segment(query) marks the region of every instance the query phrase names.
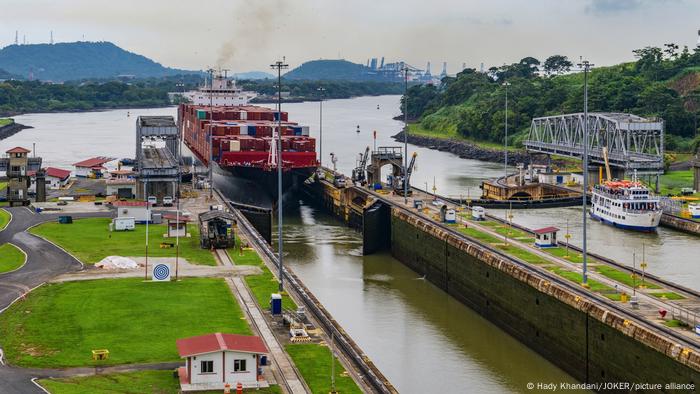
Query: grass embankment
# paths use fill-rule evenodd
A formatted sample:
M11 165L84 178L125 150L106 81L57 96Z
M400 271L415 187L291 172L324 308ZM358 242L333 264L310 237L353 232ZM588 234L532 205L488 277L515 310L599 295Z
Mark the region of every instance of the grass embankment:
M328 394L331 390L331 354L330 350L327 346L316 344L289 344L284 347L309 387L314 394ZM351 377L346 373L344 368L336 358L334 358L335 368L335 382L336 390L341 393L362 393Z
M425 127L420 123L412 123L408 125L409 130L409 134L414 135L431 138L442 139L449 139L461 141L486 149L497 150L504 150L504 145L492 142L478 140L466 137L458 133L455 125L449 124L444 125L441 129L430 129ZM510 145L507 150L512 151L516 151L520 149Z
M14 120L10 118L0 118L0 127L3 127L11 124L14 123Z
M237 236L235 247L227 251L230 257L236 265L247 265L259 267L263 272L262 274L245 276L245 281L257 300L259 305L263 308L269 307L270 295L273 293L279 293L278 289L279 283L262 260L256 251L252 249L239 250L241 238ZM283 308L288 309L296 310L297 306L294 302L287 294L283 294L282 302Z
M9 222L11 217L9 212L5 210L1 209L0 210L0 231L4 230L6 226L7 226ZM1 190L3 188L1 187L0 187Z
M648 294L658 298L672 300L678 300L686 298L674 292L653 292Z
M43 379L38 382L53 394L113 394L117 393L134 394L180 394L179 381L173 375L172 371L141 371L137 372L54 379ZM282 392L278 385L267 388L243 390L246 392L253 392L261 394L278 394ZM200 393L204 394L213 393L218 393L222 391L206 391Z
M135 231L115 231L110 233L109 228L110 219L106 218L77 219L71 224L46 223L31 229L31 233L45 238L61 246L85 263L94 264L106 257L112 255L134 257L145 256L145 225L137 225ZM199 230L196 225L188 225L188 231L192 236L188 238L180 238L180 257L185 258L189 263L215 266L216 262L210 251L201 248L199 242ZM163 237L167 230L167 225L149 225L149 257L175 257L175 248L169 248L161 249L159 246L161 242L175 243L175 239Z
M23 266L26 261L25 254L18 248L14 244L7 243L0 245L0 274L3 273L13 271Z
M659 181L660 189L660 194L664 196L671 195L680 195L682 188L693 188L693 170L684 170L682 171L671 171L667 172L661 176ZM700 193L695 193L693 197L700 197Z
M10 364L24 367L64 367L158 362L179 360L175 339L216 332L252 334L240 309L223 279L204 278L186 279L176 282L154 283L131 278L68 282L46 285L35 290L23 301L16 303L0 316L0 332L14 334L0 337L0 343ZM94 362L91 357L92 349L109 349L109 360Z

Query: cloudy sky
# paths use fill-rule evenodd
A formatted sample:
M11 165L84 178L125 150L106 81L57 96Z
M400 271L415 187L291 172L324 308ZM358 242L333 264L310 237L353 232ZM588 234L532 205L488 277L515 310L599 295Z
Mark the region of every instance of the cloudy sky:
M695 47L700 27L700 1L694 0L204 0L197 1L165 0L0 0L3 21L0 25L0 47L14 43L15 30L30 43L48 42L51 29L56 41L97 40L111 41L126 49L149 57L167 66L190 69L204 69L210 66L223 66L237 71L266 70L272 61L284 55L292 67L308 60L343 58L363 64L370 57L386 57L387 61L403 59L416 66L424 67L426 61L432 61L434 73L447 60L450 73L458 71L463 62L472 67L498 65L530 55L542 59L552 54L562 54L574 59L584 56L597 65L608 65L632 59L632 49L671 42Z

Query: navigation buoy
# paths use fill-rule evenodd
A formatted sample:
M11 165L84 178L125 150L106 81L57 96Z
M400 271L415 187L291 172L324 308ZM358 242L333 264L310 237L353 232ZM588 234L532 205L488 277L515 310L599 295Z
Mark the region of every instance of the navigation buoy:
M356 132L359 133L360 133L360 127L358 124L357 127Z
M377 105L377 110L379 110L380 109L380 105Z

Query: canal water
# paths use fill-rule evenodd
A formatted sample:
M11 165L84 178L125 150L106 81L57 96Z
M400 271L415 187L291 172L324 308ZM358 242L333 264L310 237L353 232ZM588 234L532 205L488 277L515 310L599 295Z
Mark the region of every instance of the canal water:
M376 364L402 392L486 392L490 393L527 392L526 383L572 381L571 377L479 316L421 278L387 254L361 256L361 235L300 199L292 202L285 212L285 233L286 261ZM175 107L170 108L117 110L102 112L24 115L15 117L18 123L34 126L0 142L0 152L18 145L30 148L35 141L38 154L44 158L44 165L70 168L73 163L92 156L133 157L135 146L135 122L138 115L176 115ZM323 165L331 166L330 153L336 153L338 170L349 175L357 156L365 147L374 145L373 130L377 130L377 146L397 146L390 136L400 131L402 122L391 119L399 113L399 96L382 96L324 101ZM696 289L700 286L700 272L693 265L698 239L664 229L652 235L627 232L589 222L589 243L591 250L631 263L631 251L645 243L650 272L664 276ZM482 179L500 175L504 168L499 164L460 159L454 155L409 145L409 152L417 152L417 170L412 179L413 185L437 189L438 194L472 196L479 195L478 185ZM513 221L530 226L556 225L564 229L569 218L573 245L580 241L580 216L575 207L550 210L515 211ZM311 126L312 134L318 138L319 103L296 103L283 105L292 120Z

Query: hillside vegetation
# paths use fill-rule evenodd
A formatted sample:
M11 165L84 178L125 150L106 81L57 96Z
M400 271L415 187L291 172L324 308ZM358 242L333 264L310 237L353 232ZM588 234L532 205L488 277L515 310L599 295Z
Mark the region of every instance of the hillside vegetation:
M121 75L132 75L139 78L148 77L158 77L193 72L165 67L149 58L127 51L110 42L73 42L69 43L18 45L10 45L0 50L0 68L11 74L15 74L27 79L31 76L35 79L56 81L64 81L88 78L106 78Z
M446 77L439 88L431 85L412 86L408 92L408 115L418 123L414 128L434 136L454 136L503 144L505 88L502 82L507 81L509 98L508 121L511 132L508 143L517 145L525 138L533 117L583 111L583 72L570 73L574 66L565 56L554 55L543 63L529 56L514 64L490 68L486 74L467 68L454 77ZM589 76L589 110L603 112L627 112L647 117L660 117L664 119L667 133L666 146L669 150L689 151L697 146L697 118L700 107L700 50L689 51L687 47L680 50L676 44L667 44L664 48L648 47L633 51L637 61L608 67L593 68Z
M284 78L290 80L334 80L357 81L381 81L394 82L366 66L344 60L312 60L304 63L298 67L284 74Z

